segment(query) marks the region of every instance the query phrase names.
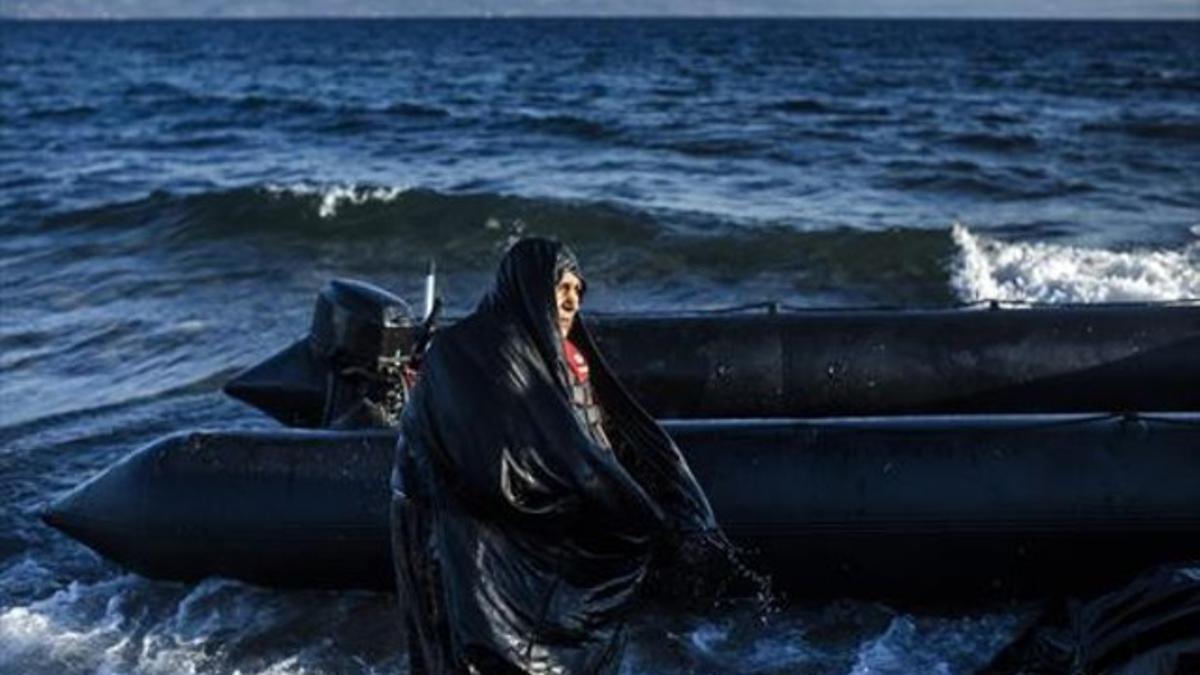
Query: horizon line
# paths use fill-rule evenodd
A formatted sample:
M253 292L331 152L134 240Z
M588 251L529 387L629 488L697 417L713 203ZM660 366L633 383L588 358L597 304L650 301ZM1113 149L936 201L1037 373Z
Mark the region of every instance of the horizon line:
M35 22L54 22L196 21L208 22L231 21L313 21L326 20L341 21L386 20L675 20L831 20L854 21L1009 21L1018 22L1059 21L1102 22L1200 22L1200 14L1176 16L1120 15L1026 15L986 14L975 16L935 14L898 14L892 15L832 14L525 14L519 13L433 14L267 14L254 16L234 15L223 16L201 15L138 15L98 16L89 15L45 16L12 15L0 13L0 21Z

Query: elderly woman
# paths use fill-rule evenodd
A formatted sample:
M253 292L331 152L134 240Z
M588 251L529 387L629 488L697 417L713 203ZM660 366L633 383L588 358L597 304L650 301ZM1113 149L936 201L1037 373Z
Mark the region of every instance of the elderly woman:
M393 479L392 545L413 673L613 673L620 664L626 615L634 608L652 560L695 541L723 542L707 500L673 442L616 381L577 314L584 294L584 278L573 255L561 243L529 238L515 244L502 260L494 286L473 314L440 333L423 361L421 378L406 409Z

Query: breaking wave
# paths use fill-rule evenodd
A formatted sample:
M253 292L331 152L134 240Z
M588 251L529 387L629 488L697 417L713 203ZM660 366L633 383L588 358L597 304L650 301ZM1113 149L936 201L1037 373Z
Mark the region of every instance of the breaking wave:
M990 300L1037 303L1066 303L1200 301L1200 242L1193 242L1178 250L1145 249L1114 251L1047 243L1005 242L974 233L960 223L951 228L951 236L958 249L958 256L951 277L951 284L960 298L967 302Z
M620 203L558 199L487 192L441 192L427 188L398 185L296 183L246 187L192 194L155 193L139 200L53 216L44 226L81 230L87 242L112 240L106 233L119 229L123 237L139 230L138 247L154 241L192 253L200 241L233 255L229 242L249 241L282 268L297 264L288 256L320 259L334 269L372 275L382 270L422 270L431 256L458 273L487 275L507 244L523 235L552 236L568 242L586 259L595 280L623 286L623 297L641 296L631 304L706 307L771 300L800 305L854 305L935 306L983 300L1037 303L1175 301L1200 297L1200 241L1175 249L1100 250L1047 242L1008 242L956 225L949 229L903 228L868 230L848 227L812 230L786 223L746 222L711 213L641 209ZM236 275L231 263L220 274ZM204 257L205 264L222 264Z
M373 202L388 203L394 201L411 188L400 186L373 186L341 185L323 186L315 184L300 183L292 185L269 185L265 187L266 193L277 196L290 196L318 199L316 214L322 219L330 219L336 216L340 208L347 206L360 206Z
M189 260L206 250L202 263L224 275L246 271L233 261L240 255L266 256L280 270L319 261L343 273L378 275L380 271L423 270L427 259L436 256L440 267L459 273L490 274L506 244L523 235L551 236L567 242L586 260L595 280L624 285L623 296L644 295L633 304L644 305L658 301L708 307L768 300L802 304L942 304L953 302L945 273L954 249L945 231L917 228L862 229L846 227L813 230L787 223L743 221L722 214L664 209L645 209L614 202L559 199L486 192L448 192L398 185L296 183L246 187L190 194L157 192L141 199L63 214L43 223L43 228L71 230L82 242L79 248L92 257L97 246L111 246L118 231L137 257L164 247Z
M453 249L455 245L482 233L491 242L498 234L520 234L528 230L584 240L628 241L652 235L655 229L652 216L613 204L539 198L488 192L442 192L417 186L344 183L334 184L302 183L272 184L184 194L159 191L141 199L80 210L50 218L44 227L90 230L143 230L147 240L187 241L251 236L289 240L299 239L333 244L350 240L425 240L429 245Z
M280 593L221 579L207 580L193 587L150 582L129 574L88 583L76 581L42 599L0 610L0 666L17 665L28 675L60 673L66 663L83 671L105 674L179 675L201 673L276 675L334 672L349 651L368 673L371 665L380 672L397 672L402 651L397 631L392 630L392 604L386 597L366 594L327 594L317 602L313 593Z
M193 586L148 581L127 573L91 581L73 581L39 599L0 609L0 669L13 665L27 675L57 675L67 663L75 670L106 675L183 675L206 673L225 675L313 675L339 672L400 673L406 659L394 603L389 596L363 593L280 592L222 579L209 579ZM1013 612L944 618L898 613L880 605L843 601L817 609L787 609L763 625L741 608L704 616L649 611L631 623L631 641L620 670L628 675L745 672L833 672L853 674L930 672L965 673L978 669L1011 638L1023 617Z

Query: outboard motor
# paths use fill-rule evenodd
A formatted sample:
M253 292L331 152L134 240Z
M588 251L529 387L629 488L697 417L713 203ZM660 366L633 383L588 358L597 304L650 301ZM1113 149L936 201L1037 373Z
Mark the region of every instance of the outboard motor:
M225 393L256 407L290 426L337 428L394 427L415 379L419 356L430 338L439 303L433 302L423 321L413 316L408 304L393 294L365 282L335 278L318 294L309 335L258 365L246 370L225 385Z
M369 284L350 280L332 280L318 294L308 341L312 351L319 361L327 365L325 405L319 426L327 428L354 428L394 426L407 399L407 393L415 378L415 364L412 360L418 340L418 326L407 304L402 299Z

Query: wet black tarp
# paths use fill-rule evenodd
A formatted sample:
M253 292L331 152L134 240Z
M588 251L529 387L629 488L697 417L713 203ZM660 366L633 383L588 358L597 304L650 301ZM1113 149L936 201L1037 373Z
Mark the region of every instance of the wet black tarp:
M558 269L574 260L562 244L529 238L514 245L502 260L495 285L472 315L436 336L404 416L393 485L393 542L399 589L415 672L521 672L608 673L619 666L625 616L636 606L650 568L699 542L722 541L707 500L673 442L615 380L581 321L576 321L570 337L589 360L593 386L604 411L612 450L596 444L570 404L561 342L555 324L554 286Z
M1124 587L1090 599L1056 599L1007 647L978 675L1192 675L1200 672L1200 561L1166 566L1146 572Z

